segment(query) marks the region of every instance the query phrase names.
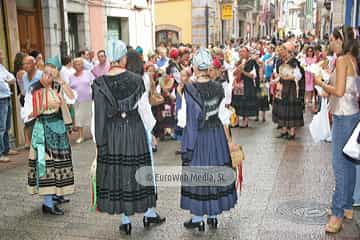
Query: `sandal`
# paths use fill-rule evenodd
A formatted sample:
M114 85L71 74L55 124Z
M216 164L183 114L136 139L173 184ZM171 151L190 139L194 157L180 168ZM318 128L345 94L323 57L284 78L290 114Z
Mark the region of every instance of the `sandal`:
M331 234L339 233L341 231L342 227L342 223L340 222L337 224L332 224L328 223L325 228L325 232L328 233L333 233Z

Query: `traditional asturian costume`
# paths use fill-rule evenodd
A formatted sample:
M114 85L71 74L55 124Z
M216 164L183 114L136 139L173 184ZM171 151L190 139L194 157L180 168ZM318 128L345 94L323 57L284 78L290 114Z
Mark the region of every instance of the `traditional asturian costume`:
M279 126L289 128L300 127L304 125L304 120L303 116L304 106L305 84L305 77L304 72L299 63L295 58L293 58L286 62L278 62L277 69L278 74L279 72L280 78L277 88L277 92L275 94L275 98L273 112L273 119L275 123L279 124ZM290 73L296 80L285 80L282 78L283 72L292 72Z
M220 167L227 167L231 168L231 159L227 140L223 126L218 114L221 102L225 96L223 87L219 82L210 81L197 82L186 85L184 93L185 103L182 107L185 107L186 119L184 126L182 142L182 160L183 166L192 167ZM230 184L225 186L206 185L208 186L186 186L182 185L181 192L181 200L180 205L182 209L189 210L192 215L192 220L183 224L187 228L197 228L201 231L205 229L203 218L204 214L208 216L207 223L214 227L217 227L217 215L234 207L237 201L237 195L234 181ZM201 71L205 71L210 67L212 59L209 52L205 49L201 48L195 55L193 59L193 64Z
M64 214L62 210L57 208L53 201L59 197L74 193L74 174L72 161L71 148L68 138L66 125L71 124L71 118L67 104L73 104L76 100L76 93L74 99L68 98L61 88L57 89L40 87L32 91L31 95L27 96L24 107L24 114L34 117L35 121L32 133L32 138L29 156L28 187L29 194L38 194L44 196L43 211L56 215L60 215Z
M127 71L114 75L105 75L96 79L92 87L93 91L94 111L94 130L97 152L96 185L95 193L96 197L94 204L99 212L105 212L111 214L123 214L120 229L127 234L131 234L131 224L129 216L139 213L145 213L143 221L145 228L151 223L160 223L166 220L160 217L153 209L156 205L157 196L155 183L144 186L138 183L135 177L136 172L142 167L147 167L152 170L153 176L153 167L151 145L151 131L155 123L151 113L151 109L148 99L148 95L145 91L144 81L140 75ZM114 43L113 56L109 56L116 61L126 56L126 46L123 42L119 41Z
M254 79L248 76L241 74L235 79L233 83L232 104L235 109L238 116L247 117L258 116L258 99L257 94L260 83L259 78L259 67L256 61L250 58L245 64L244 71L248 73L254 73L255 77Z

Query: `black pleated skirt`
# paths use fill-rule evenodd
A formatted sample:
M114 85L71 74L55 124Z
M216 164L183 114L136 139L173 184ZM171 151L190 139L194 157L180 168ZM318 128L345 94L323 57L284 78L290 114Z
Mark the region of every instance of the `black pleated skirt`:
M106 212L110 214L119 214L123 213L129 216L138 213L144 213L148 208L155 207L156 203L156 199L155 186L143 186L137 183L135 176L137 170L142 167L151 166L151 158L145 130L143 123L138 113L125 119L118 117L109 119L105 129L106 133L107 143L102 146L98 146L97 168L96 175L97 208L101 212Z
M301 100L292 101L282 100L276 99L274 103L273 110L273 121L283 127L291 128L296 127L300 127L304 126L303 107Z

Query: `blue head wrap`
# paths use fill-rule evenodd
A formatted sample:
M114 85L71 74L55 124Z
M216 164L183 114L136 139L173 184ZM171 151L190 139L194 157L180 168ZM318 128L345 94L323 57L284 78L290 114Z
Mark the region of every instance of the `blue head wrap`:
M45 64L49 64L54 66L58 69L62 68L61 67L61 65L60 60L58 56L53 56L55 57L48 58L45 63Z
M139 45L136 49L136 52L140 55L142 56L143 54L143 50Z
M193 57L192 64L200 70L206 70L210 68L212 64L212 57L210 51L202 47L197 51Z
M108 57L111 62L117 61L126 56L127 52L127 48L126 44L122 41L121 40L109 39L107 43L107 55Z

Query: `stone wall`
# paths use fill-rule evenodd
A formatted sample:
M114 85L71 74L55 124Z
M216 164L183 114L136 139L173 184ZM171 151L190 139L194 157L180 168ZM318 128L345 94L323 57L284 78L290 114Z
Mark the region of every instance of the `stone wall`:
M59 4L59 0L42 0L42 8L44 35L44 48L46 57L60 55L61 30Z

